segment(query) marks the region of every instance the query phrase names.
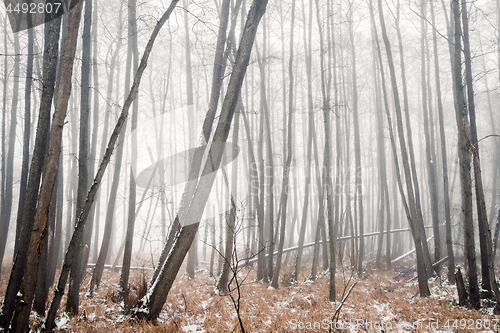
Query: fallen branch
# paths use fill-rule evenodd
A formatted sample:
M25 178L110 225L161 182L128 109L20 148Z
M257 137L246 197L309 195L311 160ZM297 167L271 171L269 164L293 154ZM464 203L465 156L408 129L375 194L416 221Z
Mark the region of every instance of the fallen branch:
M353 283L353 284L348 291L335 311L331 321L332 324L330 325L329 332L332 332L333 323L338 319L340 312L341 308L342 308L353 289L357 283L357 281Z

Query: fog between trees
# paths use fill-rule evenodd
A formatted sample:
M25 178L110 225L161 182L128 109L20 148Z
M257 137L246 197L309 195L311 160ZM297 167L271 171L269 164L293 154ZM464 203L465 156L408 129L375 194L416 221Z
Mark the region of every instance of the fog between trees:
M216 277L218 290L234 295L239 271L254 271L256 280L274 287L315 279L324 270L330 278L330 301L341 297L334 284L339 268L347 267L361 279L370 270L388 270L402 259L416 267L420 297L429 296L428 278L438 275L454 284L459 270L467 280L459 302L477 310L485 298L500 306L500 296L494 268L500 224L499 197L500 171L499 105L500 61L500 1L302 1L239 0L150 2L114 1L107 2L73 1L70 14L16 34L2 13L2 132L0 253L3 259L2 282L7 286L0 319L3 329L25 331L31 309L45 316L44 329L51 331L63 295L68 289L66 312L79 313L79 292L85 290L90 297L100 284L104 268L119 268L121 277L118 292L133 318L157 319L174 282L185 273L191 279L204 270ZM151 268L147 294L137 301L129 296L129 270L140 267ZM52 301L47 295L54 282L60 284Z

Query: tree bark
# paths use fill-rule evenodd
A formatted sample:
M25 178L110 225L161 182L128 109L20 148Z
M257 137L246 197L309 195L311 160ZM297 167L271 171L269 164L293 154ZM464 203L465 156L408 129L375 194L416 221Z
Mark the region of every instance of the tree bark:
M14 33L14 49L15 55L14 59L13 82L13 91L10 118L8 141L8 148L6 158L4 187L2 190L0 224L0 262L2 264L6 248L7 238L11 216L13 197L14 154L15 148L18 104L19 100L20 65L21 61L19 39L19 33Z
M267 0L254 0L250 9L241 39L232 73L222 107L218 125L215 131L213 142L208 153L208 159L203 169L202 175L191 198L189 207L178 217L184 224L177 235L174 245L167 258L157 278L145 297L139 301L138 307L134 310L134 314L144 316L151 321L157 318L170 290L182 263L196 234L205 205L215 178L215 171L219 167L223 152L223 148L229 134L232 117L235 111L236 105L248 64L258 25L267 5ZM201 164L201 160L193 160L194 163Z
M19 239L29 239L34 221L38 197L38 193L42 171L45 164L45 158L47 150L50 124L50 112L55 82L58 52L59 34L61 22L61 18L58 18L45 25L46 32L45 37L45 43L43 83L42 94L39 110L39 116L32 160L29 173L25 199L24 208L20 230ZM19 247L15 255L7 289L0 313L0 327L5 329L9 326L15 305L15 299L20 287L25 270L28 253L28 247Z
M66 283L68 278L70 265L76 253L77 242L78 236L84 232L85 224L103 177L105 171L110 160L120 133L123 127L133 100L137 97L139 85L155 40L161 28L168 19L179 0L172 0L169 6L158 21L145 48L139 67L135 74L134 80L131 89L122 109L120 116L108 142L108 145L88 194L66 253L57 285L55 289L54 295L46 317L42 323L42 331L47 332L52 332L55 327L55 320L57 313L64 291Z
M136 133L138 118L138 99L134 100L131 121L131 157L130 176L129 191L128 212L127 225L125 237L123 260L119 285L121 294L125 304L130 306L129 297L129 279L132 253L133 239L135 226L136 212L136 183L134 171L137 170L137 131ZM128 36L129 40L128 49L128 55L133 58L132 63L132 71L136 72L138 65L137 20L136 15L136 0L129 0L128 9Z
M452 7L454 22L454 52L452 56L452 65L453 87L456 121L458 132L458 148L461 185L462 189L461 194L462 200L463 220L463 224L465 239L465 250L469 283L469 288L470 306L475 309L480 308L479 291L477 277L477 273L475 247L472 208L472 197L471 182L470 161L471 157L467 146L462 128L462 123L468 126L468 112L466 103L464 99L462 79L461 48L461 42L462 28L460 22L460 7L459 0L452 0Z
M440 71L438 54L437 37L436 29L432 29L433 39L434 62L435 68L436 91L438 106L439 127L441 143L442 170L443 182L444 206L446 229L446 242L448 261L448 281L453 284L455 283L455 261L453 247L451 225L451 213L449 193L448 169L446 143L446 139L444 127L444 121L440 77ZM430 1L431 20L432 26L435 26L435 20L434 5L432 1Z
M37 282L38 268L42 248L47 230L47 226L50 203L59 165L62 137L62 132L65 120L71 88L71 82L77 42L78 30L80 22L82 3L84 2L80 1L70 10L66 33L64 50L61 61L61 70L60 83L58 91L58 96L49 136L49 145L42 182L39 194L33 231L31 237L28 248L28 256L26 266L26 272L23 279L23 285L20 291L22 296L16 306L12 321L10 330L16 332L24 332L28 329L29 323L29 318Z
M25 87L25 107L24 122L23 151L23 156L21 176L20 185L17 217L16 224L16 236L14 250L15 254L19 245L19 239L22 220L22 216L24 208L24 204L26 193L27 183L29 168L30 147L31 115L31 93L33 76L33 46L34 34L33 29L27 29L28 37L28 51Z
M89 137L90 115L90 56L91 52L90 47L90 31L92 19L92 1L86 1L83 21L82 52L81 83L80 119L79 132L78 178L78 182L75 220L75 224L84 204L89 185L88 175L89 153ZM82 278L82 263L84 251L84 234L78 240L78 247L76 256L71 265L71 271L66 308L66 312L74 315L78 314L79 304L80 285Z
M293 113L293 108L294 102L293 98L294 88L293 65L294 31L295 9L295 0L292 1L290 32L290 54L288 66L289 74L289 107L287 137L287 143L286 160L284 164L282 188L280 203L280 210L281 214L280 223L280 237L278 247L278 252L276 262L276 269L273 276L272 285L274 288L278 288L279 284L279 275L281 267L284 243L285 239L286 223L287 203L289 192L289 179L292 157L292 135Z
M379 16L382 30L382 34L386 50L388 61L396 113L397 126L404 171L409 206L407 210L407 215L414 241L417 257L417 271L420 296L424 297L430 295L430 291L428 287L425 269L424 254L419 226L417 218L417 211L413 189L410 169L410 165L404 135L402 120L401 108L392 53L390 43L388 38L383 14L382 1L378 0ZM403 197L402 187L400 184L400 192ZM388 122L390 121L390 117L388 117ZM393 145L393 151L396 149Z

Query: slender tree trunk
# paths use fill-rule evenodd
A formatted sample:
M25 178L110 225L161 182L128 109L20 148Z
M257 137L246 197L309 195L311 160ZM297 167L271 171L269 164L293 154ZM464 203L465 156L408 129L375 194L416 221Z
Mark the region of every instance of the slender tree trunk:
M34 33L33 29L27 29L28 37L28 47L27 52L28 52L26 73L25 90L25 105L24 124L23 149L23 156L19 195L18 208L16 226L16 236L14 249L14 253L16 253L20 241L19 239L22 220L22 216L24 208L24 204L26 193L28 173L29 171L30 144L31 120L31 96L33 68L33 48Z
M411 125L406 74L406 68L404 58L403 45L400 26L400 5L398 0L396 23L396 27L400 52L401 73L402 79L402 85L404 105L404 111L408 144L408 151L409 155L412 181L413 181L412 185L414 189L414 196L416 208L416 216L418 225L420 232L423 249L423 253L426 272L426 276L429 277L432 275L432 266L423 219L421 204L420 187L417 173Z
M75 216L78 217L84 204L89 185L88 175L89 153L89 137L90 115L90 56L91 52L90 47L90 31L92 19L92 2L86 1L85 6L82 45L81 91L80 114L79 139L78 172L78 182L76 208L76 212ZM66 308L66 312L74 315L78 314L79 304L80 285L82 278L82 262L84 251L84 236L83 233L78 241L78 246L76 258L72 263ZM77 221L75 217L75 226Z
M22 220L20 231L19 239L29 239L31 234L35 216L38 193L42 171L45 164L45 158L47 150L50 124L50 112L54 90L57 63L59 36L61 22L61 18L57 18L46 24L45 45L43 82L42 95L40 103L38 123L33 155L29 173ZM28 253L28 247L24 246L19 248L15 255L7 289L0 313L0 327L5 329L9 326L15 305L15 299L20 287L25 270Z
M453 85L453 89L455 105L456 121L458 132L458 146L460 174L462 190L462 198L463 224L465 239L465 250L469 283L469 305L476 310L480 307L479 292L477 277L477 273L475 247L472 208L472 196L471 183L470 160L471 158L462 129L462 125L468 127L468 112L466 103L464 99L462 79L461 51L461 46L462 28L460 22L460 7L459 0L452 0L452 7L454 22L454 49L452 67Z
M422 0L421 5L421 78L422 100L422 104L424 124L425 147L427 163L427 170L431 209L433 231L434 235L434 262L438 262L441 258L441 254L439 226L438 205L437 180L435 164L435 155L433 142L431 139L431 133L432 129L430 124L432 120L429 115L430 109L428 106L428 101L431 97L428 98L428 92L430 95L430 90L427 92L428 84L426 77L426 47L427 29L425 7L425 0ZM439 275L440 270L438 265L435 269L438 275Z
M309 195L311 184L312 152L312 140L314 127L314 113L313 106L312 83L311 37L312 29L312 10L309 13L309 22L308 37L306 37L306 25L304 25L304 48L306 60L307 89L308 121L307 152L307 157L305 187L303 210L299 234L298 247L296 261L293 275L292 276L292 281L299 281L300 267L302 259L303 247L304 243L308 216L309 199ZM303 15L303 21L306 22L304 7L302 11Z
M284 164L282 188L280 203L280 210L281 214L280 223L280 237L278 247L278 252L276 262L276 269L273 276L272 285L274 288L278 288L279 284L279 275L281 268L282 257L285 237L286 223L287 204L289 192L289 179L292 157L292 135L293 113L293 108L294 102L293 98L294 88L293 65L294 31L295 9L295 0L292 1L290 32L290 54L288 66L289 74L289 107L287 137L287 143L286 160Z
M193 119L193 108L194 104L193 89L193 80L192 73L191 56L190 37L189 32L190 30L187 11L184 11L185 44L186 75L186 99L188 110L187 108L189 122L192 123ZM186 268L187 277L191 279L195 277L196 246L198 239L196 237L189 251ZM192 128L190 126L189 131L189 149L194 148ZM187 6L187 1L184 1L184 5Z
M128 286L131 262L133 241L136 215L136 182L134 173L137 169L137 137L138 107L138 99L134 100L131 121L131 157L130 176L129 193L128 212L127 227L125 237L123 261L120 279L120 292L125 304L129 305L129 288ZM136 13L136 0L129 0L128 9L128 35L129 39L128 50L128 54L133 57L132 66L132 71L135 72L138 66L137 22Z
M354 136L355 158L355 195L357 195L358 205L359 237L359 248L357 268L357 272L358 276L361 276L363 270L364 250L364 214L362 189L361 166L361 148L359 128L358 105L357 79L356 64L356 55L354 45L354 37L352 13L352 3L350 3L350 12L349 29L352 57L352 73L353 95L353 118Z
M97 58L98 51L97 40L97 20L93 19L91 28L92 48L92 64L93 74L92 72L94 94L93 95L93 115L92 136L89 157L88 174L92 176L95 174L95 162L97 159L97 143L99 119L99 104L100 94L96 93L99 91L99 80ZM99 228L99 214L95 214L99 203L95 203L89 216L89 224L86 224L84 239L84 253L82 263L82 272L86 271L90 255L92 237L94 230ZM98 14L97 9L97 1L92 6L93 11L92 16L96 18ZM94 243L98 243L98 239L96 239ZM97 253L95 257L97 260Z
M421 237L420 229L418 225L417 211L413 189L409 161L404 134L399 93L396 80L396 76L390 43L388 38L383 14L382 1L378 0L379 14L383 38L386 50L391 78L391 82L396 112L397 125L404 172L409 205L409 211L407 211L408 221L412 230L417 256L417 270L420 296L424 297L430 295L425 270L424 254ZM400 185L401 196L403 195L402 188ZM390 121L390 117L388 117L388 122Z
M449 193L448 169L446 143L446 139L444 125L443 106L442 102L440 78L440 72L437 41L437 34L436 29L432 29L433 39L434 64L435 68L436 91L438 107L439 129L440 133L441 145L443 186L444 202L444 209L446 228L446 241L448 261L448 282L455 284L455 277L454 273L455 269L455 261L453 248L451 224L451 213ZM435 25L434 3L430 0L431 21L433 28Z
M54 296L51 303L46 317L42 323L42 331L47 332L52 332L55 327L55 320L60 303L63 296L69 273L70 264L73 260L76 253L77 242L78 236L84 232L85 224L103 177L106 168L109 163L117 141L126 119L133 100L137 97L139 85L155 40L161 28L170 16L176 5L179 0L173 0L156 24L154 29L144 51L139 67L135 74L133 83L129 94L123 106L122 111L112 134L109 140L106 151L103 157L89 192L77 224L66 253L57 285L55 289Z
M141 301L135 314L142 315L151 320L157 318L170 290L182 263L195 237L206 202L215 178L215 171L219 166L222 157L223 149L229 133L231 121L236 107L238 98L249 61L252 48L258 25L267 5L267 1L254 0L250 9L241 39L227 91L222 107L218 125L215 131L212 145L208 154L208 161L205 165L204 169L188 208L178 217L185 225L176 236L176 240L156 280L146 296ZM192 161L197 164L201 164L201 159Z
M103 125L103 133L102 137L107 139L108 135L109 120L111 112L111 106L112 96L114 81L114 75L115 69L119 69L117 65L118 58L122 43L122 34L123 28L122 11L123 1L120 6L118 18L119 24L118 31L117 44L110 61L106 98L107 103L106 103L104 124ZM94 238L93 259L96 263L98 259L99 245L99 219L100 214L97 214L96 218L95 233ZM102 159L105 154L106 142L104 141L101 145L100 153L99 154L99 158ZM100 200L100 192L98 192L96 200L97 202L97 206L99 206ZM100 209L95 209L98 211Z
M0 238L0 264L3 262L6 246L9 227L10 223L13 197L13 185L14 163L14 156L16 136L17 116L19 98L20 66L21 61L19 39L19 33L14 33L14 51L16 55L14 58L13 83L13 90L8 139L8 147L6 159L4 189L2 192L4 195L1 201Z
M225 248L223 265L221 274L218 282L217 287L221 292L226 293L228 289L229 274L231 274L234 256L234 251L238 251L234 247L237 233L236 226L236 219L237 209L236 205L237 191L237 159L233 161L232 168L232 174L230 194L230 205L231 205L229 213L225 215L226 222L226 231ZM234 156L238 153L237 146L239 131L239 119L241 108L236 112L233 129L233 135L232 156ZM221 170L226 181L227 183L227 178L225 174L225 170Z
M47 230L47 225L50 203L58 169L60 157L62 136L62 132L65 121L71 87L71 82L77 42L78 30L80 22L82 3L84 2L79 1L69 14L64 50L61 62L61 73L56 106L49 136L49 146L37 206L34 226L28 249L28 254L26 266L26 272L23 279L23 285L20 291L21 295L12 319L10 331L23 333L28 329L29 323L29 319L37 281L39 260L44 240Z

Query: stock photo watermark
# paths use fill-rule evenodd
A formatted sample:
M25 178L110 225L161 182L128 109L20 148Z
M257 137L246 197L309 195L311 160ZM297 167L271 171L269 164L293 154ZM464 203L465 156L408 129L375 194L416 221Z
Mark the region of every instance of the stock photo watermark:
M5 9L12 29L14 33L34 27L48 22L59 17L68 11L68 0L4 0Z
M394 322L390 320L373 321L365 319L353 319L334 321L328 318L318 321L301 321L297 319L293 319L287 322L288 328L293 331L297 330L300 331L312 329L321 329L365 331L371 331L375 330L389 332L404 330L421 331L428 331L455 330L459 329L464 330L492 330L497 331L500 327L499 319L492 319L488 318L484 319L449 319L441 320L433 318L428 318L411 322Z

